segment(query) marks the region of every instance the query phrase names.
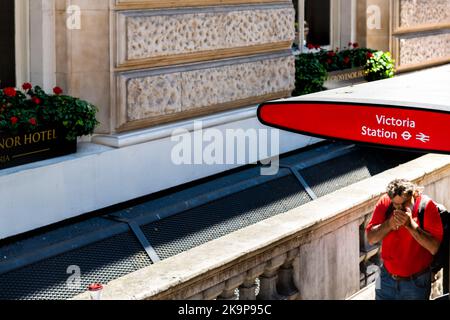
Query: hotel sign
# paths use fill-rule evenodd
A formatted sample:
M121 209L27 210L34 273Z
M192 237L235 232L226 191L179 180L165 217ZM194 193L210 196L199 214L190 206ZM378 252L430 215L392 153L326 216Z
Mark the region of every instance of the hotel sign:
M51 158L71 153L76 152L76 141L70 142L64 139L65 135L60 130L53 128L30 133L10 134L0 133L0 169L11 167L27 163Z

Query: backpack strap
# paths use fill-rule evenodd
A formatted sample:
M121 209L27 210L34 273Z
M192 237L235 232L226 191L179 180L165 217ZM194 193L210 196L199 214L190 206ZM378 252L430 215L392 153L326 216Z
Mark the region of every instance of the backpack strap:
M428 197L422 194L421 199L419 206L418 217L419 225L424 231L424 219L425 209L428 203L431 199Z

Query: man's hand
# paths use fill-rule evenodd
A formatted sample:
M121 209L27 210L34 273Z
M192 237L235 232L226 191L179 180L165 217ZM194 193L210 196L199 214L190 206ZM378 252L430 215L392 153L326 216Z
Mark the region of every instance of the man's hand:
M441 243L437 240L429 233L420 228L417 222L413 220L412 215L410 208L407 208L406 211L398 210L394 210L393 217L394 223L399 227L405 227L419 244L426 249L433 255L436 254L440 244Z
M367 238L370 245L373 245L383 240L384 237L389 233L394 230L397 230L399 225L397 224L396 220L392 214L389 219L386 220L382 223L378 225L373 226L367 233Z
M389 229L389 231L393 231L398 230L398 229L400 225L397 218L395 218L395 214L392 214L387 221L387 225Z
M400 210L394 210L393 214L393 218L395 226L395 230L398 230L398 228L403 226L406 227L410 227L412 224L412 214L411 210L407 207L406 211Z

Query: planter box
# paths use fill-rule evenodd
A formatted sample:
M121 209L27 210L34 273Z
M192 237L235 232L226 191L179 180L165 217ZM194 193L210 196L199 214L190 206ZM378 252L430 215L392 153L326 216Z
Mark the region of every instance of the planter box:
M357 84L367 82L364 78L364 68L360 67L361 68L356 68L340 70L331 72L328 73L328 77L324 84L327 89L334 89L338 88Z
M76 153L77 141L67 141L65 138L65 134L61 129L53 128L49 128L31 133L19 133L15 135L8 133L4 133L0 132L0 169L12 167L32 162L44 160L69 154Z

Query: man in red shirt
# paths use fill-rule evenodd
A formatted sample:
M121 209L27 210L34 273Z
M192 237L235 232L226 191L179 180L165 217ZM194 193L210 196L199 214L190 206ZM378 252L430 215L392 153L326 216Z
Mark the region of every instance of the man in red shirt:
M431 274L430 267L433 257L437 252L443 236L443 227L436 204L429 200L425 207L423 227L419 225L418 217L419 205L423 197L418 187L410 181L403 179L397 179L389 183L386 194L381 197L376 206L371 220L367 226L366 231L368 242L372 245L382 241L381 256L383 263L380 276L376 283L376 300L417 299L428 300L431 292Z

